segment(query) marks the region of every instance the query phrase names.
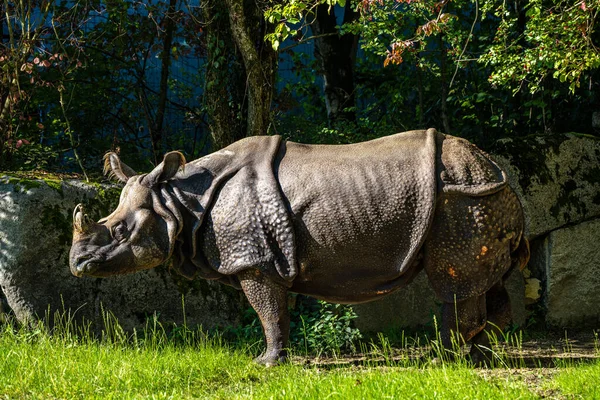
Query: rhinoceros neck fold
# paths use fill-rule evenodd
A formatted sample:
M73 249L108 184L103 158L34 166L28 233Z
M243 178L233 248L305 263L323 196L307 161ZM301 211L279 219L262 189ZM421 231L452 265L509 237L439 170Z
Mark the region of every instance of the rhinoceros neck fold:
M198 200L193 194L181 189L177 184L177 181L172 181L162 186L161 193L165 205L176 217L179 222L177 234L173 241L172 262L172 268L181 275L193 280L197 274L206 279L217 279L221 276L208 266L202 254L197 252L196 234L202 222L207 205L201 205Z
M185 170L169 183L165 190L174 205L182 212L183 227L176 244L174 255L174 267L187 277L197 272L211 280L224 275L233 275L247 268L257 268L283 282L290 282L296 275L294 232L291 219L273 170L275 159L280 150L281 138L272 136L246 138L222 150L187 164ZM210 213L209 223L215 237L213 245L217 247L216 256L207 258L200 248L200 230ZM235 235L231 232L246 233Z

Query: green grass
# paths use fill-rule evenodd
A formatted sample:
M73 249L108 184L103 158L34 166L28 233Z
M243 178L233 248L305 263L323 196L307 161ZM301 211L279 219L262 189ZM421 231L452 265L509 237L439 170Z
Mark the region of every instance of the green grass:
M7 325L0 334L0 398L65 399L169 399L206 398L229 399L245 398L262 399L370 399L399 398L484 399L519 399L540 398L541 394L572 398L599 398L600 365L598 361L585 365L563 362L557 373L542 375L534 385L516 369L476 370L464 362L435 364L428 360L403 359L394 361L383 357L382 362L362 361L359 366L342 362L309 366L303 365L303 358L295 357L296 362L269 369L253 364L250 346L233 347L219 338L180 328L167 334L160 325L152 324L144 332L127 335L116 325L109 323L103 337L95 338L84 330L77 333L70 329L58 329L52 334L45 328L15 330ZM392 351L381 346L379 354Z
M567 364L555 378L554 380L548 383L547 388L557 390L564 395L570 398L595 399L600 399L600 362L596 361L595 363L589 364L569 365Z

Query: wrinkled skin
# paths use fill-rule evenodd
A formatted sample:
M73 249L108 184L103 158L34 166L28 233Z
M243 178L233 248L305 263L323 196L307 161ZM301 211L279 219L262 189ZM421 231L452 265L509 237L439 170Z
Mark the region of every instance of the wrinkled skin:
M449 349L453 332L474 344L470 353L475 363L485 363L490 358L488 333L503 328L510 322L510 303L502 282L513 268L523 268L529 257L528 243L523 237L523 216L520 202L506 183L506 176L486 155L465 141L430 130L409 132L355 145L335 146L311 146L282 141L279 137L257 137L244 139L222 150L187 164L179 152L168 153L162 163L147 175L137 175L112 152L105 157L107 170L125 184L118 209L97 223L90 222L81 206L75 208L73 245L70 256L71 271L77 276L110 276L151 268L170 260L173 269L191 279L199 277L221 281L242 289L261 320L266 340L266 351L255 361L271 366L285 360L289 330L288 291L342 303L358 303L377 299L407 285L424 268L437 295L443 302L441 331L443 344Z

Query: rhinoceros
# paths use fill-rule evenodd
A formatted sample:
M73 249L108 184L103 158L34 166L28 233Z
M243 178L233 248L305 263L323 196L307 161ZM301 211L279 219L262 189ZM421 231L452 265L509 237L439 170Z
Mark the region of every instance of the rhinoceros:
M255 361L270 366L286 360L289 331L288 291L332 302L353 304L375 300L408 285L423 268L436 294L443 303L440 328L443 345L451 348L454 335L473 343L470 355L477 361L486 360L485 348L489 346L488 330L501 329L511 320L509 299L502 282L513 269L524 267L529 258L529 245L523 234L524 220L521 204L507 183L506 175L490 157L466 140L428 129L405 132L357 144L339 145L308 145L287 141L278 136L247 137L221 150L188 163L180 152L170 152L150 173L138 175L112 152L105 156L105 169L125 184L116 211L94 224L79 204L74 211L70 267L73 275L100 277L135 272L170 262L173 269L187 278L217 280L242 289L260 319L266 340L266 351Z

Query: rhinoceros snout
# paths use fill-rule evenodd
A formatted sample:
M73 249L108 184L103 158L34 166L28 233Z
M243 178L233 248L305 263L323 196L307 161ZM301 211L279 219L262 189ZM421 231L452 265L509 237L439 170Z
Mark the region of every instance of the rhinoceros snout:
M98 268L98 263L94 260L92 255L81 255L83 256L78 256L71 260L71 270L72 274L78 277L82 277L83 276L91 273Z

